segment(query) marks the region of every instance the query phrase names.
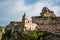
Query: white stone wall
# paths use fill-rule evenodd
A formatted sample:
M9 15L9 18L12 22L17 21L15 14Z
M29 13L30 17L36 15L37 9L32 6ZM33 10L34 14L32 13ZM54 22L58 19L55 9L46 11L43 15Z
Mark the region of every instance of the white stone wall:
M25 28L27 29L24 29L30 31L31 30L35 30L35 29L37 25L37 24L30 22L29 22L25 24Z

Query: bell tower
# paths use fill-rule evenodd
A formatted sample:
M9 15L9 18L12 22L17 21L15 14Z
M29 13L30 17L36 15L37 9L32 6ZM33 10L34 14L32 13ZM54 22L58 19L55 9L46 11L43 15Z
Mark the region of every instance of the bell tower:
M22 21L25 25L28 21L28 19L25 12L22 19Z
M27 17L25 12L22 18L23 25L24 29L25 32L26 28L27 27L25 27L28 22L28 18Z

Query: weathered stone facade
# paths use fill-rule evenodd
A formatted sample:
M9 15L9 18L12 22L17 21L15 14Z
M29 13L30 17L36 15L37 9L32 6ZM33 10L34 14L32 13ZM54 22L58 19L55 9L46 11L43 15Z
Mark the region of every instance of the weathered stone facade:
M51 11L46 7L45 6L42 10L41 14L40 12L41 16L34 16L32 17L32 21L29 21L25 13L24 14L22 18L22 20L23 21L19 22L14 21L10 22L10 24L6 26L6 30L11 30L12 32L17 31L21 32L24 31L37 30L50 31L56 31L60 30L60 17L58 17L53 13L55 12Z
M9 25L6 26L6 30L11 30L12 34L14 32L18 32L16 31L21 32L26 31L35 30L35 29L37 25L37 24L31 22L33 21L29 21L27 18L26 14L24 13L23 17L21 22L13 21L11 21Z
M32 18L32 22L37 24L37 30L50 31L56 31L60 30L60 17L58 17L52 12L54 11L50 11L47 7L44 7L42 10L41 14L40 12L41 16L33 16Z

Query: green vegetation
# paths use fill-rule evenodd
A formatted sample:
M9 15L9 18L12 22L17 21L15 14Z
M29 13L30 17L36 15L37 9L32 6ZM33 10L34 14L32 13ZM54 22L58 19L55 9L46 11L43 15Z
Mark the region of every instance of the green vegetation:
M53 20L55 20L57 18L55 17L49 17Z
M24 32L18 33L20 32L15 32L11 34L11 30L9 31L7 32L9 33L3 34L2 40L8 40L12 38L14 40L48 40L44 37L48 37L48 39L55 37L55 35L51 33L47 32L39 31L32 31Z
M25 40L28 40L29 39L29 40L37 40L38 36L37 34L36 31L31 31L31 32L24 32L25 37L23 39ZM27 39L27 38L29 38Z
M37 16L34 18L42 18L42 16Z

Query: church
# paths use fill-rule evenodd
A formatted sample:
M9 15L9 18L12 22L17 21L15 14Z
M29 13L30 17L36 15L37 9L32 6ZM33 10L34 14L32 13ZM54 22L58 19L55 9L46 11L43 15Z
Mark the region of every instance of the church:
M6 30L11 30L11 32L16 32L16 31L20 32L27 31L35 30L37 25L38 24L31 22L33 21L29 21L26 14L24 12L24 15L22 17L22 21L21 22L15 21L11 21L9 25L6 26Z

